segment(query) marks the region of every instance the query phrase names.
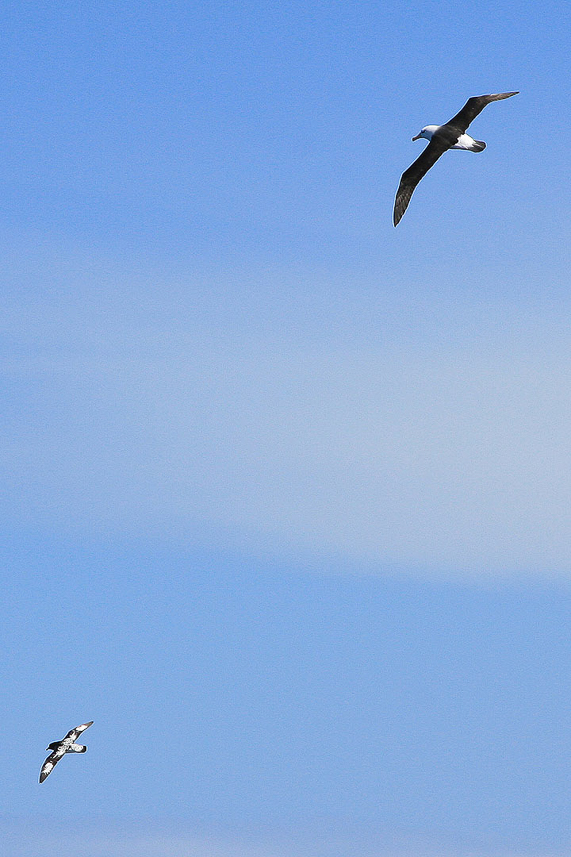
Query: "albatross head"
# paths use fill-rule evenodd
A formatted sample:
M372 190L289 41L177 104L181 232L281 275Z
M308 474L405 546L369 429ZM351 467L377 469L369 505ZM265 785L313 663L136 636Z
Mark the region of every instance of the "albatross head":
M423 127L420 133L412 138L413 141L423 138L431 141L433 135L440 126L434 125L428 125Z

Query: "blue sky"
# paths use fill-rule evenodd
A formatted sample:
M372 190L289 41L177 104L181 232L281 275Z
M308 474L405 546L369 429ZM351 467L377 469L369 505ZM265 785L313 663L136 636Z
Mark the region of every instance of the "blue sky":
M2 385L0 535L6 597L0 629L4 645L0 841L9 857L109 857L459 857L464 854L553 856L569 851L571 532L571 323L568 178L569 4L386 2L68 4L54 2L5 5L0 26L2 57ZM486 108L470 130L489 145L482 155L448 152L423 180L396 231L391 210L400 175L423 148L410 140L425 124L447 121L471 95L511 90L521 95ZM65 759L41 788L36 781L46 744L90 718L87 755Z

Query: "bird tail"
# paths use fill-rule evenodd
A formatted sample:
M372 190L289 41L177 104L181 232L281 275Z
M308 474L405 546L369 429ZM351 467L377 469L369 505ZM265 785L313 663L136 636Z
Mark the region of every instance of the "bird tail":
M486 143L483 141L474 140L474 144L471 148L470 150L474 152L479 152L483 151L486 147Z

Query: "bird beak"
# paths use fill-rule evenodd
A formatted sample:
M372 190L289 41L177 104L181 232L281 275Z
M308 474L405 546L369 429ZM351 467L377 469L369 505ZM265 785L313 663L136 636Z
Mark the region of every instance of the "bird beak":
M419 132L419 134L413 137L412 140L413 141L415 141L421 139L421 135Z

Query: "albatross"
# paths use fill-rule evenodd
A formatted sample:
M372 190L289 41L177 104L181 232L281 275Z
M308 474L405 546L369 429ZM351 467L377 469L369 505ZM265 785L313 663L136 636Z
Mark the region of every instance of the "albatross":
M427 125L411 140L415 141L422 138L429 140L429 144L422 153L402 175L396 196L393 217L394 227L398 224L407 208L414 190L419 182L447 149L462 149L474 152L482 152L486 146L486 142L475 140L466 133L467 128L477 115L491 102L505 99L517 95L519 91L484 95L469 98L463 108L445 125Z
M92 725L94 721L90 721L70 730L62 740L50 743L46 749L52 751L43 764L40 773L39 782L42 783L49 775L60 759L67 753L84 753L88 750L86 746L75 743L80 734Z

